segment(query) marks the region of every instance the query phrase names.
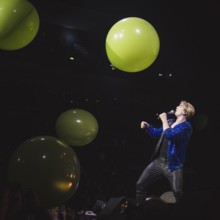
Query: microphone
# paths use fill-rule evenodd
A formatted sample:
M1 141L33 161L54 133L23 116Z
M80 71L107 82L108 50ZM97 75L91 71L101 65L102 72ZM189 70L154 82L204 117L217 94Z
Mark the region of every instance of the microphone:
M171 116L175 114L175 111L173 110L171 110L165 114L167 114L167 116ZM155 114L157 115L157 119L160 119L159 114Z
M175 114L175 110L171 110L165 114L167 114L167 115L171 116Z

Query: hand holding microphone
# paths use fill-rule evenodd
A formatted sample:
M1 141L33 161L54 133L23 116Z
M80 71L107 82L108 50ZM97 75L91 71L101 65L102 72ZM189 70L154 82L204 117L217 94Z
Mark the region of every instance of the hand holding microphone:
M162 120L160 117L160 115L164 114L165 115L167 116L165 117L170 116L175 114L175 112L176 111L172 110L166 113L162 113L159 115L160 114L155 114L157 115L157 119L161 119ZM142 129L150 127L149 126L149 125L146 121L142 121L140 125L141 130Z
M173 110L171 110L165 114L168 116L171 116L175 114L175 111ZM157 115L157 119L161 119L160 118L159 114L155 114Z

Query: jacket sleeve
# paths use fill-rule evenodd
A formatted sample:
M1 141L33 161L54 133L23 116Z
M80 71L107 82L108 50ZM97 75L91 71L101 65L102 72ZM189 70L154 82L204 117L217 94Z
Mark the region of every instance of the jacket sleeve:
M163 131L162 127L158 128L156 128L151 125L150 124L148 128L146 128L146 132L152 137L155 138L159 138L161 135Z
M165 137L169 140L172 141L181 141L183 139L189 139L192 133L192 127L190 123L188 122L183 122L183 123L176 125L173 129L171 128L167 128L164 132Z

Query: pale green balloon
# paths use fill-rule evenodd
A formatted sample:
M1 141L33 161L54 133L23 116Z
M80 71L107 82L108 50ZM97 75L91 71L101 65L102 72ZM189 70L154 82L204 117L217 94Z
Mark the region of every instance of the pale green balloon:
M37 34L39 29L40 21L38 13L34 6L29 2L25 0L12 0L8 1L4 1L0 3L1 10L0 11L0 49L7 50L15 50L20 49L28 45L35 38Z
M30 9L31 5L26 3L28 2L25 0L1 0L0 3L0 39L4 38L11 30L12 29L19 23L28 11L30 11L31 7Z
M8 170L8 181L11 183L19 183L25 191L30 190L38 194L40 206L45 207L50 207L63 205L66 202L74 195L78 187L80 179L80 164L77 156L71 147L62 140L51 136L40 136L32 138L25 141L16 148L9 161Z
M129 17L121 20L114 24L109 31L106 38L106 50L107 56L112 65L118 69L127 72L138 72L143 70L147 68L154 62L158 55L160 47L160 42L158 34L154 27L147 21L141 18L135 17Z
M58 118L55 126L56 128L56 132L59 138L65 141L69 144L73 146L82 146L87 144L94 140L94 139L97 135L99 127L96 118L89 112L85 110L81 109L71 109L62 113Z

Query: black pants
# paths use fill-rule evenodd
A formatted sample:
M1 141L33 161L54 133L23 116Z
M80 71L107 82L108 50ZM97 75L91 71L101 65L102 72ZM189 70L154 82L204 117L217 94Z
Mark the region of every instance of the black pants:
M143 170L143 171L136 184L136 204L140 204L144 202L147 195L147 190L149 186L160 179L164 177L168 179L169 182L175 198L177 203L179 201L182 196L183 175L183 171L182 168L178 169L174 171L170 171L168 168L168 164L164 158L158 158L154 160Z

